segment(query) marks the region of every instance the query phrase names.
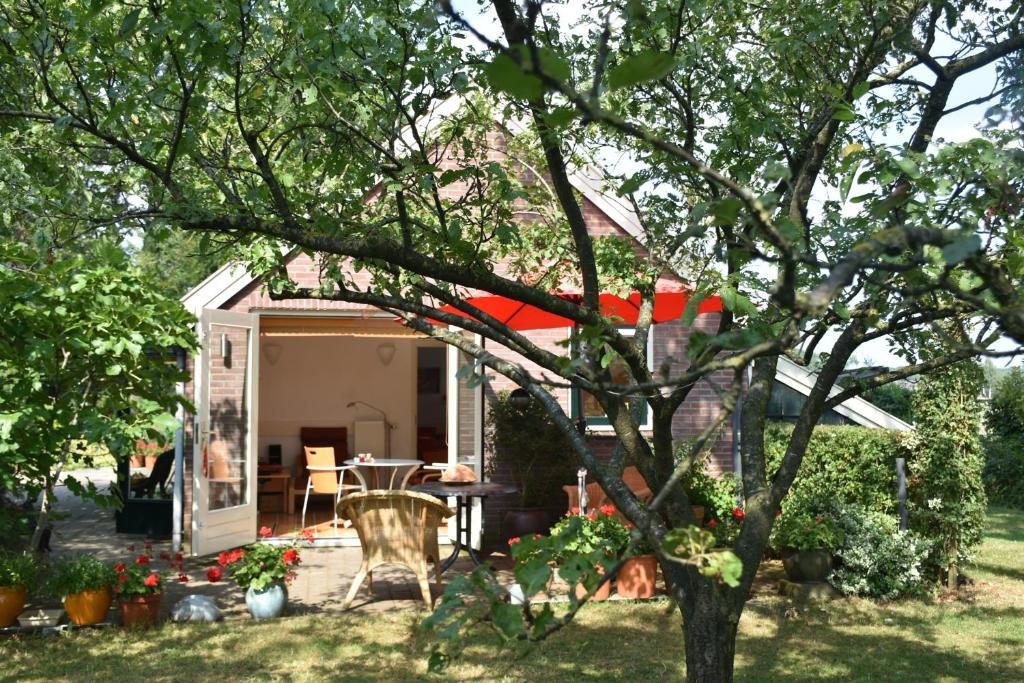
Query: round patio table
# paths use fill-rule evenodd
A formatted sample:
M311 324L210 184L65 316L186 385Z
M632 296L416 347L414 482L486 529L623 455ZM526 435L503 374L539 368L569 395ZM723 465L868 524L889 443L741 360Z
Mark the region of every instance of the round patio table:
M383 458L368 462L361 462L356 459L349 459L344 461L345 465L356 466L353 472L359 480L365 491L370 488L361 470L363 468L372 468L375 488L380 488L379 468L391 468L387 489L396 489L395 481L400 469L404 467L406 471L400 480L398 489L405 490L409 479L413 473L423 464L423 460L413 459L391 459Z
M452 497L456 498L456 530L453 553L440 564L439 573L443 573L456 561L464 548L472 561L477 566L481 565L482 561L472 546L471 540L472 526L472 498L481 498L481 515L484 499L489 495L511 494L517 491L516 486L492 482L480 482L465 484L454 484L437 481L430 481L411 487L411 490L428 494L441 498Z

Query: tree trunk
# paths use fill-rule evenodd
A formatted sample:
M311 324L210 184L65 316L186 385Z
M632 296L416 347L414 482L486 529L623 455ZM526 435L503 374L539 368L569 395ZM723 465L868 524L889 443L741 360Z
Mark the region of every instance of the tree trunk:
M688 683L732 683L737 631L739 615L729 607L714 580L701 576L692 568L684 568L677 565L665 573L680 606L685 647L687 679Z

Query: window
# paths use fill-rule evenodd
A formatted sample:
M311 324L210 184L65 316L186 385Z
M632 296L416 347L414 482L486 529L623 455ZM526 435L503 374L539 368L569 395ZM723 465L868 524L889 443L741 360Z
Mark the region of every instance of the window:
M588 427L598 431L608 431L612 429L609 421L597 400L588 392L575 390L571 392L571 413L574 420L581 415L581 405L582 401L582 414L585 418ZM613 382L625 385L630 383L630 375L627 364L621 359L616 359L609 367L610 374ZM653 369L653 346L654 330L652 326L648 336L647 345L647 355L648 367ZM641 428L648 429L652 427L649 408L644 401ZM635 330L631 328L619 328L620 333L627 337L635 335Z

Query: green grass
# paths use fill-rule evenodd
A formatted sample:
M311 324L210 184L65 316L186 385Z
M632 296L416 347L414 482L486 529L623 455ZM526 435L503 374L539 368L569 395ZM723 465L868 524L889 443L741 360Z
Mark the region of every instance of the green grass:
M153 632L85 631L63 637L0 642L0 680L33 681L111 680L346 681L435 680L500 681L659 680L683 676L679 619L667 602L655 603L604 603L584 608L577 622L542 645L501 650L484 632L474 637L461 657L442 678L425 673L430 641L416 629L422 611L335 617L304 616L260 623L244 620L209 626L165 627ZM882 604L861 600L841 600L802 611L775 597L758 596L742 618L737 660L737 681L1019 681L1024 679L1024 512L993 508L986 540L970 573L977 581L959 601L911 600Z

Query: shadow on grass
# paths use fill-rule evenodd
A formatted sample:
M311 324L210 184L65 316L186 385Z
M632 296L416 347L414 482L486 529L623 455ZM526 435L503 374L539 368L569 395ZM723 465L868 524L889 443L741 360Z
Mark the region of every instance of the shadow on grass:
M972 681L1019 681L1024 663L1024 610L1014 608L970 607L961 612L935 613L941 606L921 606L929 612L925 617L911 616L897 608L874 616L843 613L822 617L787 619L776 616L775 628L761 629L740 639L735 678L740 681L795 681L850 680L917 681L945 679ZM1016 636L1005 636L994 627L979 635L958 633L957 619L971 620L978 626L1011 621L1021 625ZM881 614L891 614L891 624L884 624Z

